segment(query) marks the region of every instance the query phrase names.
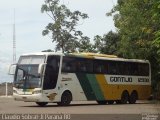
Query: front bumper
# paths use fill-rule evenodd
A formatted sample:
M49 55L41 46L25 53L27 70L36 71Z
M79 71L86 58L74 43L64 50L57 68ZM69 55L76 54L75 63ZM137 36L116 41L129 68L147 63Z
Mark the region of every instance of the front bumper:
M30 102L44 102L44 101L48 102L48 101L44 96L43 98L42 94L37 94L25 95L13 94L13 98L17 101L21 101Z

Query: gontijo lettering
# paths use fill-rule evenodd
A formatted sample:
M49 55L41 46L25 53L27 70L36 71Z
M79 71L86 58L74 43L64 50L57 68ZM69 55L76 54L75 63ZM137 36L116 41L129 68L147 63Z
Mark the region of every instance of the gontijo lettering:
M130 77L110 77L110 82L132 82L132 78Z

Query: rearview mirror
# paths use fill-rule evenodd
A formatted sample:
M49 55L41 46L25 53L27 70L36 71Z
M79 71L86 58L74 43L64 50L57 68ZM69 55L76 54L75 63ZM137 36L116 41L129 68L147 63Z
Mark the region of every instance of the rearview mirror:
M38 74L41 75L42 75L44 68L46 65L46 63L42 63L44 64L39 64L38 70Z
M9 68L9 70L8 74L11 75L15 75L16 68L17 64L11 64Z

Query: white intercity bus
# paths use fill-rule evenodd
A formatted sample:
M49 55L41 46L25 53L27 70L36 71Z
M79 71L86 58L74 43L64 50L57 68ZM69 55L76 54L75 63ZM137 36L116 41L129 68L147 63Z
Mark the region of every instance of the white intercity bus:
M136 103L136 100L143 100L149 98L151 91L151 69L149 61L145 60L129 59L118 58L117 56L111 55L100 54L92 53L72 53L68 54L49 52L42 52L38 53L34 53L21 55L19 59L17 64L15 64L16 68L14 73L13 92L13 96L15 100L19 101L32 102L36 102L40 106L44 106L48 103L56 103L59 105L64 106L69 105L71 101L97 101L98 104L109 104L118 103L124 104L128 103L132 104ZM11 65L10 70L15 65Z

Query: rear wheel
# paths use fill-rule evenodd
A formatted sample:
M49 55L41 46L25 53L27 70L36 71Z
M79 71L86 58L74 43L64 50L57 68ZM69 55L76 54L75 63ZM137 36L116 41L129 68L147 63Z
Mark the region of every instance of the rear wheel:
M135 104L137 99L138 99L138 95L136 91L133 91L130 96L129 99L129 103L131 104Z
M104 100L105 101L97 101L97 103L101 105L104 105L108 102Z
M121 101L119 101L123 104L127 104L127 102L129 99L129 95L127 91L123 91L123 92L121 96Z
M71 103L72 99L72 95L69 91L65 91L62 95L61 97L61 101L57 103L58 105L63 106L67 106Z
M48 103L49 102L36 102L36 104L42 107L46 106Z

